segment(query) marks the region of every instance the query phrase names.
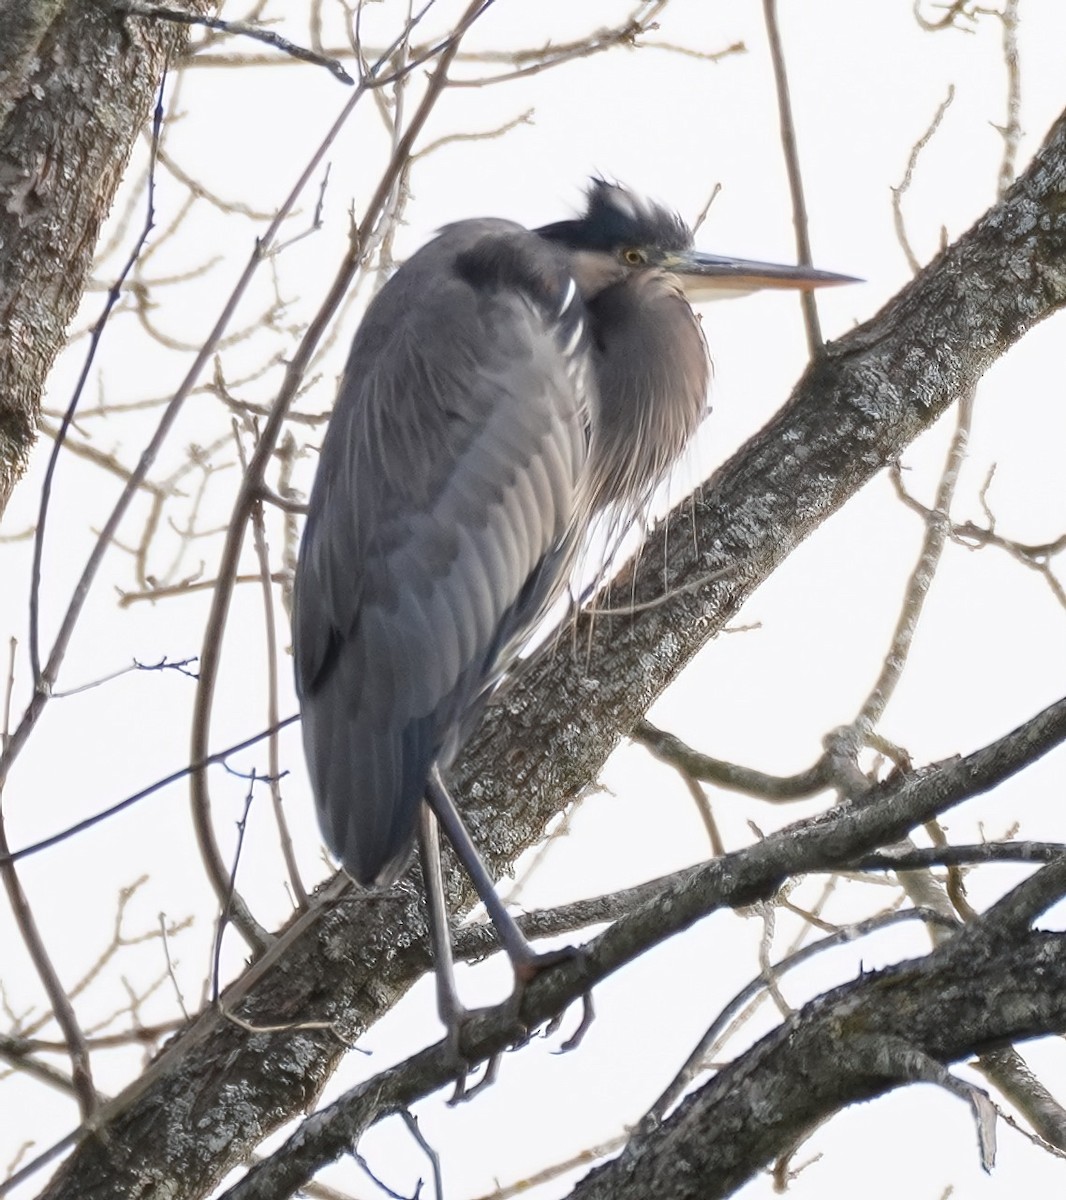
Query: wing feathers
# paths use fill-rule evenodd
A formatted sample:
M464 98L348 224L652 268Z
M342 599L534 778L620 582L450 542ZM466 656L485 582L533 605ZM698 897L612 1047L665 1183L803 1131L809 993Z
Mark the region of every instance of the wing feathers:
M530 233L505 223L485 222L460 225L418 254L383 288L358 333L323 451L298 566L294 640L306 751L326 840L350 873L363 882L388 880L404 866L429 767L456 749L463 723L507 664L498 661L502 648L525 636L564 582L586 456L584 401L550 324L570 280L561 270L548 305L522 287L473 285L456 267L456 257L503 238L521 243L514 257L500 257L510 271L522 263ZM459 235L460 248L441 246Z

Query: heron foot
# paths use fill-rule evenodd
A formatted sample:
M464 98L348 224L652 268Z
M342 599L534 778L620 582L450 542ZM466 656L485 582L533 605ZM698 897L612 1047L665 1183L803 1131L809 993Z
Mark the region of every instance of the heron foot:
M561 964L572 962L584 964L588 956L584 948L570 946L558 950L533 954L521 961L513 961L516 984L508 1005L512 1006L515 1019L520 1020L519 1013L527 986L541 973ZM564 1041L556 1053L566 1053L576 1048L581 1042L595 1018L591 989L581 994L582 1017L573 1034ZM545 1028L545 1034L549 1036L558 1032L568 1007L552 1017Z
M460 1057L456 1065L457 1069L453 1091L447 1102L450 1107L471 1100L481 1092L495 1083L498 1077L499 1067L502 1057L502 1052L496 1052L487 1061L481 1076L474 1084L470 1083L471 1063Z
M503 1051L496 1051L486 1061L481 1076L474 1084L469 1083L477 1063L465 1054L462 1046L465 1030L476 1018L498 1012L497 1008L468 1009L460 1005L455 1005L446 1013L440 1013L446 1027L445 1050L449 1066L455 1069L454 1090L447 1103L452 1106L471 1099L484 1089L496 1082Z
M470 1082L475 1063L463 1051L464 1032L478 1018L492 1014L502 1014L515 1026L516 1035L509 1048L514 1049L528 1041L534 1031L522 1021L521 1010L527 987L543 972L564 963L585 960L585 950L577 947L567 947L562 949L543 953L530 953L514 964L515 985L510 996L499 1006L492 1008L466 1009L453 997L441 1015L446 1027L446 1053L456 1072L454 1090L448 1101L449 1107L468 1101L497 1081L503 1051L496 1051L487 1060L482 1074L474 1083ZM566 1053L579 1046L595 1017L591 991L581 994L582 1016L575 1030L554 1053ZM545 1027L545 1036L558 1032L569 1006L552 1018Z

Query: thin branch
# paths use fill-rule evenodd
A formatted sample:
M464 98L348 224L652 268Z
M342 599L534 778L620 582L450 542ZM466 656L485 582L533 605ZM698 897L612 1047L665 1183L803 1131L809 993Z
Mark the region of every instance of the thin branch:
M1003 10L998 15L1002 25L1004 63L1007 77L1007 99L1005 124L999 129L1003 139L1003 150L998 179L997 194L1001 200L1017 174L1017 159L1022 136L1021 119L1021 75L1018 44L1019 19L1018 14L1019 0L1004 0Z
M6 748L10 735L12 708L12 700L14 691L16 671L16 659L18 644L17 637L11 636L8 641L8 667L5 677L4 699L0 724L0 753ZM0 784L0 795L2 795L2 784Z
M154 603L159 600L184 596L203 591L213 591L219 582L215 578L203 579L188 578L174 584L152 587L145 591L133 592L119 591L118 606L124 608L138 602L148 601ZM238 575L234 581L235 585L262 584L262 576L258 573ZM271 576L271 583L280 584L287 582L287 576L283 573L276 573Z
M954 85L949 85L946 97L938 107L930 123L920 138L912 146L903 178L899 185L891 188L893 221L896 235L912 273L916 275L920 272L921 266L909 240L902 208L903 197L910 189L919 157L934 136L954 98L955 92Z
M160 932L166 963L167 973L173 986L174 992L184 1019L186 1023L190 1018L181 988L176 976L174 963L171 957L165 913L160 912L159 917Z
M262 588L266 666L267 670L267 727L273 730L268 739L268 775L273 810L283 857L297 908L306 909L309 897L301 877L283 806L280 781L282 776L278 735L279 710L278 697L279 692L277 626L274 604L274 577L270 569L270 553L267 541L262 499L252 503L251 514L254 549L259 563ZM238 432L237 441L243 469L248 470Z
M70 437L68 432L70 424L65 417L61 417L61 425L54 425L46 419L40 421L40 432L54 441L56 449L61 446L63 451L82 459L98 467L120 479L124 482L128 481L130 472L115 455L102 450L88 442ZM153 496L162 495L162 490L159 485L146 479L139 484L142 490Z
M1066 844L1036 841L1009 841L903 849L896 851L867 855L856 861L850 869L858 871L916 871L938 866L951 867L989 863L1010 863L1027 864L1048 863L1066 854Z
M791 776L775 776L753 769L713 758L693 749L676 736L660 729L645 718L638 721L630 732L630 737L644 746L659 759L681 771L690 778L772 802L789 802L810 797L832 785L833 781L828 758L823 755L811 768Z
M22 1072L46 1084L65 1096L79 1099L77 1091L71 1077L34 1057L34 1049L21 1038L0 1033L0 1057L7 1061L17 1071ZM67 1051L66 1042L62 1050Z
M509 1200L526 1195L533 1188L550 1182L581 1167L589 1167L598 1161L618 1152L625 1145L628 1135L620 1134L579 1151L568 1158L554 1163L538 1171L530 1173L513 1184L500 1186L474 1200Z
M938 923L943 919L933 910L907 909L877 916L848 925L786 956L750 982L730 999L715 1018L674 1078L648 1110L637 1129L637 1136L645 1136L662 1123L681 1097L705 1069L711 1047L736 1013L755 996L773 986L774 980L829 949L851 942L894 925L915 920ZM792 1016L791 1011L782 1016Z
M35 692L47 692L55 682L54 675L42 669L40 647L40 588L45 536L53 483L61 450L72 423L98 349L112 313L122 294L125 281L139 258L155 224L155 163L159 145L163 118L163 98L166 79L165 73L159 87L153 117L149 167L147 173L145 221L118 276L109 289L103 308L93 327L89 345L79 376L58 430L55 435L42 486L34 543L29 606L29 648ZM4 773L0 765L0 780Z
M433 1176L436 1200L444 1200L445 1196L439 1155L427 1140L421 1130L416 1117L406 1107L399 1114L411 1135L423 1151L430 1162Z
M243 202L227 200L212 192L202 182L185 171L164 149L159 155L158 161L174 178L184 186L192 197L202 200L224 213L242 215L254 221L269 221L272 213L255 208ZM199 275L219 261L213 258L189 272L183 272L185 278Z
M873 730L880 721L904 671L921 615L947 540L950 527L950 510L959 476L967 454L974 409L974 390L970 389L960 397L955 429L938 486L934 507L926 523L926 532L917 562L907 583L899 617L879 675L855 719L854 725L861 735Z
M275 33L241 21L231 21L208 17L160 5L138 3L133 0L113 0L114 8L118 11L130 16L164 20L189 26L201 26L228 34L248 37L271 45L293 59L325 67L336 79L348 85L354 85L355 81L336 59L326 57L312 50L302 47Z
M647 39L644 35L637 44L636 38L655 28L655 19L669 0L657 0L652 5L645 0L634 11L634 15L614 31L602 32L567 43L555 43L535 49L460 51L456 57L457 64L479 64L508 65L525 68L522 73L512 72L470 80L458 80L456 86L464 87L508 81L534 74L582 57L582 49L587 57L617 45L627 47L638 45L641 50L655 50L715 64L731 56L748 53L745 42L734 42L720 50L701 51L681 44ZM198 47L193 47L181 64L186 68L230 69L280 65L296 65L296 61L258 54L202 53ZM323 46L315 51L325 57L341 60L355 53L351 46ZM415 47L414 53L425 55L425 48Z
M212 958L210 975L212 990L212 1003L218 1007L221 990L220 979L220 966L222 945L233 897L236 893L236 880L250 812L254 796L254 789L257 778L254 767L250 776L242 814L237 823L237 835L229 881L229 894L219 913L212 948Z
M214 764L224 764L227 758L258 743L267 738L274 732L296 723L300 718L296 712L278 722L276 730L266 729L250 737L211 754L199 761L180 768L111 806L50 836L11 852L6 849L0 854L0 868L50 848L120 813L173 784L188 778L195 772L201 771Z
M943 15L935 21L924 17L920 10L921 0L913 0L912 12L920 28L927 32L938 32L949 29L956 29L972 33L971 27L957 24L961 19L973 23L976 18L973 10L974 0L952 0L948 3L935 5L943 10Z
M153 117L151 158L147 175L146 215L142 229L109 293L94 328L82 369L52 448L43 482L34 542L29 609L29 649L36 697L49 693L56 678L40 665L40 589L43 552L53 480L66 434L70 427L101 340L126 279L140 255L155 223L154 190L154 158L159 142L163 117L165 74L159 86ZM71 1000L52 962L20 880L9 848L4 813L0 806L0 871L18 929L47 995L53 1013L65 1039L72 1064L71 1082L77 1097L83 1123L91 1124L97 1105L89 1052ZM7 762L17 753L21 724L13 736L8 734L6 718L4 744L0 760L0 795L2 799Z
M781 143L784 156L791 197L798 261L801 265L812 266L808 219L785 61L776 8L776 0L763 0L763 10L772 65L778 105ZM820 328L816 299L812 290L805 290L800 293L810 359L815 360L824 353L824 344Z
M486 130L461 132L444 135L428 143L412 156L412 161L420 161L449 145L498 139L522 125L532 124L535 110L530 108L517 116L491 129Z
M455 79L449 85L458 88L476 88L530 77L568 62L586 59L617 46L635 47L641 35L654 26L655 21L669 0L643 0L628 19L616 28L601 31L568 43L557 43L542 51L505 54L509 61L521 61L523 65L516 66L513 70L492 75ZM465 56L463 61L475 61L484 55Z
M1051 560L1066 551L1066 534L1050 542L1031 544L1006 538L996 532L994 518L989 511L984 492L981 497L989 523L987 528L970 521L949 526L952 540L970 550L993 547L1003 551L1025 567L1034 571L1044 579L1058 603L1066 609L1066 590L1053 573ZM900 500L927 521L933 512L907 492L897 465L892 465L889 471L889 477Z
M5 824L0 820L0 872L17 927L49 1000L52 1011L65 1039L72 1066L71 1084L77 1097L83 1123L90 1126L96 1113L97 1098L92 1076L89 1051L67 992L54 967L37 924L28 898L23 890L9 851Z

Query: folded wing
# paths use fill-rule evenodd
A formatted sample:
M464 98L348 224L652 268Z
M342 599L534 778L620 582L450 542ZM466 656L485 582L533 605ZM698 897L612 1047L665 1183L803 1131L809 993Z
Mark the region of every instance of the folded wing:
M434 761L448 764L485 696L564 584L580 523L588 422L581 304L564 270L544 272L543 252L524 254L529 232L505 222L477 221L451 227L447 243L433 242L407 263L378 295L358 332L322 451L297 571L293 638L306 753L325 839L350 874L363 883L390 881L406 862L428 773Z

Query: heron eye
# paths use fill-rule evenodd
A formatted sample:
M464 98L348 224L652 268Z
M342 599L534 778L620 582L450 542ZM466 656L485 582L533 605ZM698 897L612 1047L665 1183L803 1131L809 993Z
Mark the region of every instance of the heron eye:
M643 251L637 248L628 248L623 251L622 257L626 264L633 266L640 265L646 261Z

